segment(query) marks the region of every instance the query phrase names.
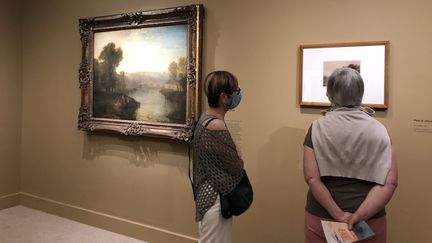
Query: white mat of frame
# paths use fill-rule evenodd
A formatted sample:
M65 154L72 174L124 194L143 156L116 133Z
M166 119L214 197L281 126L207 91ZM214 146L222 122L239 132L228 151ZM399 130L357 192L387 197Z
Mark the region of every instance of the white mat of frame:
M6 209L0 210L0 243L21 243L25 242L34 243L119 243L144 243L146 242L132 238L94 227L56 216L22 206L16 206Z

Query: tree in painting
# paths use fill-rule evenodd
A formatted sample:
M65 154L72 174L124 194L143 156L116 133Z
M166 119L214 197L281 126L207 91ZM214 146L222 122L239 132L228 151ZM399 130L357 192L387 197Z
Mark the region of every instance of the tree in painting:
M121 48L116 48L115 43L110 42L104 47L98 58L94 60L94 103L93 107L95 116L109 118L115 118L131 120L136 120L136 111L139 106L139 102L125 94L125 73L123 72L117 73L116 70L123 58L123 52Z

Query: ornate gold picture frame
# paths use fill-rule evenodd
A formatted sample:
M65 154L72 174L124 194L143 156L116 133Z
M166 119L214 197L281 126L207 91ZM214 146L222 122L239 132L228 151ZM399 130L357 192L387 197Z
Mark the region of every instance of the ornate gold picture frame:
M81 92L81 104L78 121L78 128L84 131L104 131L127 135L161 137L188 141L192 136L192 128L194 123L200 115L201 85L201 65L202 31L204 12L203 5L190 5L179 7L80 19L79 23L82 46L82 59L79 71L79 80Z

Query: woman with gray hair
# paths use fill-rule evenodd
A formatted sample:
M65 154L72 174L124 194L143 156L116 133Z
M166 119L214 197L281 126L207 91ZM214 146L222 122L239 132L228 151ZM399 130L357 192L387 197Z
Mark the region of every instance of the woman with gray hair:
M375 119L371 117L375 112L369 108L362 108L361 104L364 91L364 86L362 78L358 72L350 68L341 68L334 71L328 80L327 95L332 105L329 109L324 112L324 116L314 121L310 127L304 142L304 155L303 160L304 178L309 187L307 197L304 228L305 232L305 242L310 243L327 242L321 224L321 220L330 220L347 223L350 230L358 221L365 220L376 235L362 242L386 242L386 218L385 206L390 200L397 186L397 174L396 159L390 138L385 127Z

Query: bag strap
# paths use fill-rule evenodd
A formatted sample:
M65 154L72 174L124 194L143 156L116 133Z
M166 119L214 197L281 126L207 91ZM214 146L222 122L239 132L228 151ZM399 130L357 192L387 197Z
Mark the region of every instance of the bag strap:
M207 127L211 121L216 120L214 119L219 119L215 117L211 117L202 123L205 125L203 125L206 129Z
M193 187L193 182L191 174L191 168L192 162L191 149L192 151L191 146L192 140L188 143L188 147L189 165L188 172L189 180L190 180L193 192L194 200L196 199L195 190L194 185ZM210 117L210 118L206 120L203 122L203 126L206 128L210 122L219 118L214 117Z

